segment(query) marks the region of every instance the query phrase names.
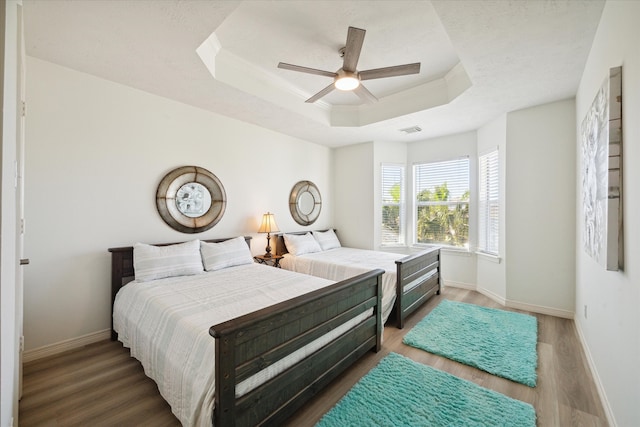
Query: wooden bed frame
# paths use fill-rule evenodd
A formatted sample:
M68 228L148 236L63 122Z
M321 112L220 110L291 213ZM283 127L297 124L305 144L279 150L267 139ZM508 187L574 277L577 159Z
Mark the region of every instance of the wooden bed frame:
M402 330L406 318L417 309L433 295L439 295L441 290L440 277L440 248L433 248L411 255L407 256L395 261L397 270L397 278L395 307L397 318L397 327Z
M406 256L396 261L396 299L394 305L394 310L396 321L396 325L399 329L403 329L406 318L432 296L439 294L441 290L440 257L440 248L435 247L415 254ZM276 255L282 255L288 253L282 234L277 234L276 245ZM309 231L286 233L300 235L305 234Z
M379 351L381 347L382 326L381 311L381 277L383 270L377 269L258 311L212 326L208 332L215 340L215 408L211 416L215 427L238 426L279 425L335 378L368 351ZM237 384L359 314L372 308L374 315L280 374L239 398L234 397ZM112 256L112 310L117 291L133 279L133 247L109 248ZM206 242L220 242L228 239L213 239ZM117 339L112 322L112 339ZM249 245L250 237L245 239Z

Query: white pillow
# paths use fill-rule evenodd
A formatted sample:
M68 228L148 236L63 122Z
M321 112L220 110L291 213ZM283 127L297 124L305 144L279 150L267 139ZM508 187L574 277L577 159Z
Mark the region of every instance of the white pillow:
M200 247L199 240L194 240L188 242L165 246L157 246L140 243L134 245L133 257L135 273L135 279L140 282L147 281L169 277L191 275L202 273L204 271L200 254Z
M204 265L205 271L213 271L233 266L252 263L253 259L249 247L246 242L244 237L241 236L217 243L210 243L201 241L200 248Z
M341 247L340 242L333 229L330 229L324 232L317 231L313 231L313 236L318 242L322 250L325 251L329 249L337 248Z
M283 235L286 247L288 252L296 256L308 253L320 252L322 250L320 246L313 236L309 232L303 235L285 234Z

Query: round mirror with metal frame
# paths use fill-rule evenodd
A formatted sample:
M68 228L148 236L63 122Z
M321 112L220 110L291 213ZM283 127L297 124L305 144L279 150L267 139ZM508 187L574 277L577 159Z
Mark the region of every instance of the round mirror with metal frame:
M197 233L205 231L211 228L219 222L223 215L226 207L226 194L223 186L219 179L211 172L203 168L195 166L183 166L169 172L161 181L158 187L156 197L156 203L159 214L166 223L176 230L185 233Z
M293 187L290 193L289 204L291 215L298 224L305 225L311 225L318 219L321 210L322 202L320 192L314 183L310 181L298 181Z

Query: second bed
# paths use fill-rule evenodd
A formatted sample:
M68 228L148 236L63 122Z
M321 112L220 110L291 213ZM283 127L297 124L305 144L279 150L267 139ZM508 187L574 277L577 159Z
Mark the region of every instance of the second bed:
M337 281L352 277L378 267L386 272L382 275L382 308L383 318L387 318L394 309L396 326L402 330L406 318L432 296L440 293L440 248L431 248L412 255L404 256L395 253L343 247L333 229L322 231L286 233L277 235L276 254L285 256L280 262L281 268L314 276Z

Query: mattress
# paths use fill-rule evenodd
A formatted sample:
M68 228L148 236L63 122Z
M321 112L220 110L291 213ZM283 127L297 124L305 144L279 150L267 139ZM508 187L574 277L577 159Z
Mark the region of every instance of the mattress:
M391 313L396 297L396 281L397 269L395 261L404 258L401 254L343 247L339 247L320 252L309 253L298 256L287 253L280 262L281 267L288 270L336 281L340 281L377 268L383 269L385 272L382 277L382 317L384 324Z
M215 341L208 333L211 326L332 284L332 281L257 264L248 264L196 275L161 279L148 282L132 282L123 287L116 296L113 315L114 329L125 347L130 348L131 355L140 361L146 374L157 383L160 393L170 405L174 413L184 426L210 426L214 395ZM293 354L239 384L235 395L240 396L300 360L330 340L340 335L371 315L370 310Z

